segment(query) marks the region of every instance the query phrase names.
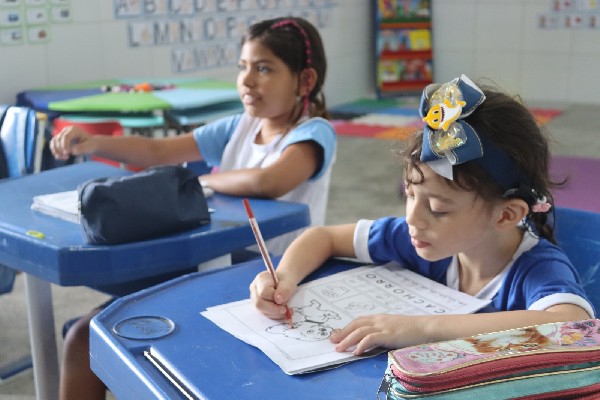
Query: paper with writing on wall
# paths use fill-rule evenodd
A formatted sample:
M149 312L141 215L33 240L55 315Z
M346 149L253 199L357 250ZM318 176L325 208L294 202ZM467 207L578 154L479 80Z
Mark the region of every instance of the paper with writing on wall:
M351 352L338 353L329 338L332 331L343 327L355 318L364 315L384 313L390 314L421 315L465 314L474 312L487 305L490 301L480 300L442 285L394 264L389 264L382 266L365 266L345 271L301 285L288 304L294 311L292 327L287 321L277 321L269 319L256 310L249 299L209 308L201 314L239 339L259 348L288 374L298 374L317 370L362 358L353 356Z

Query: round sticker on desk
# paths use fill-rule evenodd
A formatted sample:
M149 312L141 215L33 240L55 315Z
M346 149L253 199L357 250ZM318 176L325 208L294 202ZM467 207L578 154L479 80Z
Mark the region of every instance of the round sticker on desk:
M125 319L115 324L113 328L114 333L124 338L138 340L145 340L163 337L173 332L175 325L172 321L164 317L152 316L138 316Z

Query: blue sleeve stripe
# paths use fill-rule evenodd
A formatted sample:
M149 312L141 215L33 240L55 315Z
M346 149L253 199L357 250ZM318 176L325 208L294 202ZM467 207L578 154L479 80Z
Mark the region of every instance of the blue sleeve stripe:
M323 150L323 161L320 169L309 179L313 180L317 179L323 175L334 161L335 157L336 143L336 136L335 131L330 122L322 118L312 118L299 126L290 133L285 143L285 147L295 143L306 141L313 141L320 145Z
M220 165L222 157L225 147L231 138L243 114L237 114L237 115L226 117L215 121L203 126L194 129L193 134L197 146L204 161L211 167Z

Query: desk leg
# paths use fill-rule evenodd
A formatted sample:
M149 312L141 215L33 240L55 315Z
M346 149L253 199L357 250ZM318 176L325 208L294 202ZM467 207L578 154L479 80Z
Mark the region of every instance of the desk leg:
M28 317L36 396L36 400L58 400L59 388L59 369L58 361L51 288L50 282L45 281L29 274L25 274L25 279L28 309Z

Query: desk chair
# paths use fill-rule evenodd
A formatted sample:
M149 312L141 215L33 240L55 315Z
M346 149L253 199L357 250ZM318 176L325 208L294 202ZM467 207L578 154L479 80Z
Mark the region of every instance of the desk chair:
M44 133L46 120L43 114L36 113L31 109L26 107L0 106L0 180L17 178L27 174L39 172L41 165ZM10 364L0 367L0 381L32 366L31 357L28 355ZM16 271L0 264L0 295L12 291L16 274Z
M117 136L124 136L124 129L118 121L108 121L86 122L72 120L62 117L57 117L52 123L52 136L57 135L60 131L69 126L78 126L80 127L90 134L94 135ZM120 162L97 156L91 156L90 159L94 161L99 161L113 166L120 167L124 166ZM135 172L141 170L141 168L129 165L125 168Z
M577 270L582 280L585 290L595 309L596 313L600 313L600 292L597 288L600 283L600 213L596 213L588 211L567 208L557 207L555 211L555 234L559 245L565 252Z
M39 171L41 163L42 140L44 128L42 118L29 108L0 105L0 179L14 178ZM0 294L11 292L16 272L0 264Z
M5 160L5 166L6 176L0 176L0 178L12 177L16 177L39 171L41 159L41 151L43 143L43 134L45 126L45 116L25 107L0 106L0 134Z

